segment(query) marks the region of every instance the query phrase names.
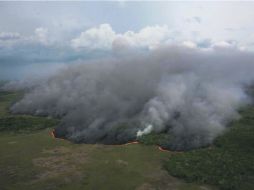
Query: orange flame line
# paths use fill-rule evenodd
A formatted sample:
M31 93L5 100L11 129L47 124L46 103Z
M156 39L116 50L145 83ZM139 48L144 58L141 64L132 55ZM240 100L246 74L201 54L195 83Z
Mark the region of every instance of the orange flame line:
M56 138L54 133L55 131L55 129L53 129L53 130L49 132L49 133L52 138Z
M134 142L130 142L123 144L113 144L109 146L121 146L133 144L139 144L139 142L137 141L132 141Z
M158 149L163 152L171 152L171 151L164 149L160 146L158 146Z
M50 136L55 139L66 140L66 139L61 138L57 138L55 135L55 129L53 129L53 130L49 132ZM119 146L128 145L135 144L139 144L139 142L137 141L132 141L134 142L129 142L124 144L114 145L112 146ZM158 150L162 151L163 152L171 152L171 151L164 149L160 146L158 146Z
M49 133L51 137L55 139L65 140L67 139L60 138L55 136L55 129L51 130L53 131L49 131L51 132Z
M125 144L122 145L125 145L135 144L139 144L139 142L137 141L132 141L134 142L129 142Z

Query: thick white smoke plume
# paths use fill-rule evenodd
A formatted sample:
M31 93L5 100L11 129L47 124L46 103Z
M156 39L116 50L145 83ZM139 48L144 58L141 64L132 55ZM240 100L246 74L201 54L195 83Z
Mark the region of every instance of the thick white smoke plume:
M61 118L61 123L56 129L56 135L78 142L91 143L104 143L108 144L121 143L136 139L140 135L152 132L158 133L165 132L173 135L173 141L169 142L168 147L176 150L194 148L210 144L214 138L223 132L228 122L239 117L237 111L242 106L248 104L249 100L244 88L254 80L254 54L235 50L214 50L204 51L173 46L161 48L149 53L140 55L135 54L128 57L121 57L69 66L34 88L20 101L11 107L13 113L25 113L39 115L47 115Z
M147 134L151 133L153 129L153 126L150 124L148 124L146 128L142 130L138 130L137 133L137 137L140 137Z

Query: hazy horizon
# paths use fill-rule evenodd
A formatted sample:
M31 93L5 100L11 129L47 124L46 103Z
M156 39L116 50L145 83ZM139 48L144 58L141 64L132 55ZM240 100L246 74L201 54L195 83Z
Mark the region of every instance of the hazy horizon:
M218 48L227 49L238 49L242 51L253 51L254 43L254 26L253 24L254 14L253 10L254 6L254 2L138 2L118 1L116 2L0 2L0 79L21 79L29 77L35 77L47 74L49 70L55 71L63 66L82 61L107 57L113 57L122 56L130 51L137 51L148 52L161 46L166 45L182 45L191 48L210 50Z

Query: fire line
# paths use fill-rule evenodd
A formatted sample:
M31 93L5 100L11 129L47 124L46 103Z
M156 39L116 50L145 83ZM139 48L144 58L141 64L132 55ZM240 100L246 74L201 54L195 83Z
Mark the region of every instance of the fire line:
M55 135L55 129L53 129L53 130L49 132L49 135L53 138L55 139L66 140L62 138L57 138ZM115 146L132 145L130 144L139 144L139 142L137 141L132 141L134 142L129 142L124 144L114 145ZM162 151L163 152L171 152L171 151L164 149L160 146L158 146L158 150Z

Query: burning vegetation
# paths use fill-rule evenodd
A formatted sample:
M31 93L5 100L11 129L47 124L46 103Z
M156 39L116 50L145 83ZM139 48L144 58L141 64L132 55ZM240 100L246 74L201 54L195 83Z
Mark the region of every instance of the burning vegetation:
M172 46L168 47L162 47L144 54L137 53L132 56L123 56L71 65L45 80L30 88L23 98L11 107L11 112L16 113L55 117L61 119L60 123L55 129L54 135L59 138L64 138L76 143L82 143L123 144L134 141L147 134L166 134L166 140L156 143L165 149L181 151L208 146L212 144L214 139L225 132L230 121L239 119L238 110L250 103L250 97L246 92L245 87L252 83L254 78L253 72L254 68L253 62L254 58L254 53L235 50L220 51L216 50L206 51L185 48L181 46ZM7 84L6 88L12 86Z
M114 146L123 146L137 144L153 145L157 145L158 149L159 150L163 152L172 152L172 151L165 149L164 148L160 146L156 140L152 141L148 141L149 143L146 142L146 140L143 140L147 137L142 137L142 141L141 138L137 141L133 141L122 144L114 144ZM65 140L64 138L59 138L55 136L55 129L54 129L50 131L49 134L52 138L56 139ZM159 138L161 137L157 137L157 141ZM155 134L156 136L158 135L156 134Z

